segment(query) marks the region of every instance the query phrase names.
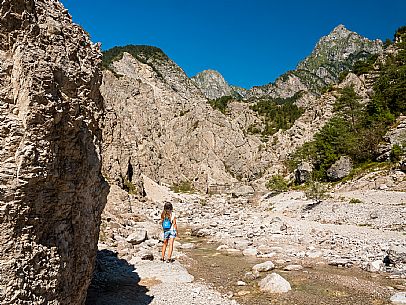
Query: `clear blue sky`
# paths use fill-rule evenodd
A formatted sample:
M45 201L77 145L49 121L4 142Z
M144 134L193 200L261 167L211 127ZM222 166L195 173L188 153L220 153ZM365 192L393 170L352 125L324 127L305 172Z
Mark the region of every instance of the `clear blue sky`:
M270 0L112 0L62 0L63 4L68 8L75 22L83 26L90 34L94 42L101 42L103 50L119 45L136 44L154 45L160 48L191 76L205 69L214 69L219 71L229 83L247 88L268 83L288 70L294 69L298 62L309 54L320 37L327 34L338 24L344 24L347 28L371 39L380 39L393 38L394 31L399 27L406 24L406 0L333 0L329 1L309 0L274 1Z

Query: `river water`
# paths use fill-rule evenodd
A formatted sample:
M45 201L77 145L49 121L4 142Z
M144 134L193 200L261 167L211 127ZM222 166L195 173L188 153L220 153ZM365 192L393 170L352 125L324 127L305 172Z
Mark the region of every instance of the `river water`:
M355 267L349 268L340 268L328 265L320 261L312 260L304 260L300 262L305 268L300 271L285 271L281 268L261 274L259 279L249 279L244 275L250 271L254 265L271 259L262 259L240 255L232 255L216 250L219 244L211 242L205 239L192 237L183 234L182 243L191 242L195 244L195 248L190 250L184 250L189 258L182 261L197 281L201 281L214 287L224 294L228 295L244 305L286 304L293 305L330 305L334 304L341 305L383 305L390 304L389 300L390 296L394 291L394 287L405 285L405 281L398 279L390 279L388 274L370 273ZM276 294L264 293L259 290L258 282L270 272L276 272L287 280L292 285L292 290L284 294ZM237 281L244 281L247 286L238 286Z

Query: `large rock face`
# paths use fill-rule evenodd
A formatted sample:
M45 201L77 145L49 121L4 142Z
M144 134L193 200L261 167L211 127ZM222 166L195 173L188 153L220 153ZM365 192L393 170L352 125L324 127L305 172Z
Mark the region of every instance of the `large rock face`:
M235 100L228 103L226 115L208 105L208 98L202 93L202 89L182 71L179 67L157 48L141 46L127 46L118 54L104 73L102 91L107 112L104 131L103 166L104 173L113 182L131 191L142 192L142 182L139 178L142 173L158 183L172 184L186 181L201 191L211 191L211 186L218 187L228 186L233 189L237 185L262 178L256 184L256 191L270 175L286 172L284 161L298 147L311 140L313 136L331 118L336 97L333 92L318 96L309 89L309 83L298 76L302 71L287 74L279 79L276 84L261 92L269 97L286 98L299 93L295 104L303 108L305 112L287 131L279 130L265 142L258 133L250 133L252 126L260 127L263 122L256 112L249 108L250 103ZM364 81L350 73L344 81L335 88L353 84L358 94L367 99ZM255 88L247 92L246 98L253 103L256 99ZM315 76L321 83L319 87L325 84L322 78ZM215 96L228 94L222 91Z
M102 104L99 89L101 78L99 67L101 55L81 28L72 24L71 18L60 2L53 0L2 0L0 8L0 111L0 304L83 304L90 279L96 254L100 215L105 203L108 187L101 174L100 145L101 133L99 126Z
M231 87L227 83L223 77L219 72L212 70L205 70L196 75L192 79L201 90L207 99L215 99L219 98L223 96L228 96L232 95L233 91Z
M267 163L260 164L261 153L258 152L261 141L253 136L246 136L238 123L242 118L229 119L217 110L213 109L196 86L174 62L161 56L161 60L144 63L128 53L124 53L121 60L116 61L111 65L115 72L105 71L101 89L107 109L106 124L104 131L104 173L113 181L133 186L138 191L140 187L139 174L143 174L158 182L170 184L188 181L197 189L205 191L210 184L231 184L237 181L235 175L254 176L266 167Z

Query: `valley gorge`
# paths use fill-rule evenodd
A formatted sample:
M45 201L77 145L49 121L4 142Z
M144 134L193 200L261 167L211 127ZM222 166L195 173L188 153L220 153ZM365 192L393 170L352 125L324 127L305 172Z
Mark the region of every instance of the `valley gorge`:
M345 107L338 108L348 87L362 106L374 104L381 74L392 75L383 67L403 52L402 31L389 47L378 40L369 40L339 25L319 40L311 54L298 64L296 69L283 74L272 83L247 89L230 85L218 71L206 70L191 78L158 47L133 45L101 51L58 0L3 0L0 9L0 191L0 304L119 304L123 305L198 304L401 304L406 297L405 174L406 121L404 113L399 113L382 133L371 163L366 165L343 154L326 165L317 163L310 150L297 157L297 153L319 138L337 117L345 117L348 126L355 121ZM160 215L164 202L173 202L180 227L172 263L159 261L162 238ZM269 289L271 279L290 288L276 294ZM321 172L328 177L322 182L316 181ZM371 143L377 139L365 132Z

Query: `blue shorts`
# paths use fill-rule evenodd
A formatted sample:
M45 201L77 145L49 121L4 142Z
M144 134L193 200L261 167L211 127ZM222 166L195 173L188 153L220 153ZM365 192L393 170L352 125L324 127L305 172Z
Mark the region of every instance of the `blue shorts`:
M177 234L176 230L172 229L164 231L164 240L167 240L171 238L175 238Z

